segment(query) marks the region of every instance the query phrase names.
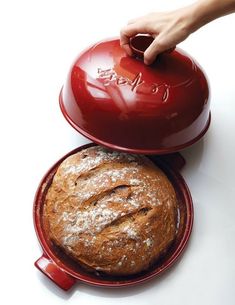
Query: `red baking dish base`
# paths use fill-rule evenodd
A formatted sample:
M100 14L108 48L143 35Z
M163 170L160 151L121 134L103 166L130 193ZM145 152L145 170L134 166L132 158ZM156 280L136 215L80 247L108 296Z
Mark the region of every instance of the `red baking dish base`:
M44 232L42 224L42 214L45 197L54 175L58 167L64 159L71 155L88 147L96 145L92 143L80 147L70 152L53 165L44 177L41 182L38 188L35 196L33 212L34 224L38 239L43 250L43 255L35 262L35 266L58 285L62 289L67 290L74 285L76 281L81 281L88 284L106 287L117 287L132 286L146 281L162 273L174 264L185 248L191 234L193 222L193 204L189 189L186 184L179 171L183 166L185 162L182 156L178 153L173 154L148 157L160 168L161 168L173 185L177 195L178 201L178 226L177 237L166 254L146 271L131 276L119 277L108 276L98 272L95 274L87 272L65 254L53 245L48 239Z

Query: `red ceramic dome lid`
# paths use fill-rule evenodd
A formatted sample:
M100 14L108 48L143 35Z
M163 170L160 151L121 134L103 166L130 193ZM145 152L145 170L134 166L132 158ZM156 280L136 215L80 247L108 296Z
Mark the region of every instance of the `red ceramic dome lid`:
M150 154L156 154L173 152L190 145L201 137L207 129L210 121L209 106L209 93L208 84L204 74L198 64L181 50L177 49L170 53L161 54L152 66L146 66L140 58L128 56L121 47L118 39L112 39L98 43L85 51L78 57L70 71L65 85L60 96L60 106L65 117L75 129L93 141L111 148L130 152Z

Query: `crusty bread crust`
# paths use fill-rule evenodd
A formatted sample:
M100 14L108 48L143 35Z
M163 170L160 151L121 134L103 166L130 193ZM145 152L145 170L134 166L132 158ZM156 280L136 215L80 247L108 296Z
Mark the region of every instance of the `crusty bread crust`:
M69 157L61 163L55 175L46 196L43 215L44 230L51 241L81 265L94 272L101 271L111 275L128 275L137 273L147 269L153 263L168 249L176 235L176 211L177 201L175 192L173 187L163 172L152 163L147 157L116 152L98 146L94 146L81 151Z

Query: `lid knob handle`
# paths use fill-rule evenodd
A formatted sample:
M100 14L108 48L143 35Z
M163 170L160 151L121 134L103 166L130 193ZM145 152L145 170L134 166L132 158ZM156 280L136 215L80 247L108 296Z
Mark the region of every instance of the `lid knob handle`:
M151 36L147 35L139 35L132 37L130 40L130 47L134 54L140 58L144 59L144 53L147 48L151 45L154 40L155 39ZM175 47L174 47L162 52L165 53L171 53L173 50L174 52Z

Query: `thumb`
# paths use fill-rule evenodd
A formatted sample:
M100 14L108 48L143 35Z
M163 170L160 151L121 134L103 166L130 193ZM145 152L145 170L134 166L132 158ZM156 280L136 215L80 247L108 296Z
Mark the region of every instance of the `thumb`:
M167 47L162 44L159 40L158 37L156 37L149 47L148 47L144 53L144 62L147 66L148 65L152 64L158 55L167 49Z

